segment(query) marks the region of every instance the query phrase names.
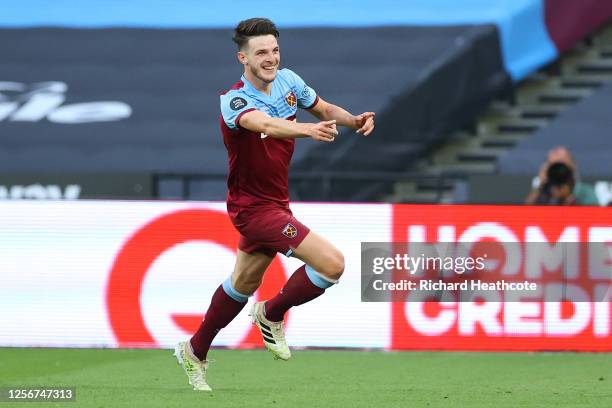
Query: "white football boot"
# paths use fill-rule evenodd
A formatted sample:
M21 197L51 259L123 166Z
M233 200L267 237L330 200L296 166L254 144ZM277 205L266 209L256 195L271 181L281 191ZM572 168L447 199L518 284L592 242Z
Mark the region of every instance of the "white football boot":
M283 322L272 322L267 319L264 314L264 302L257 302L252 305L250 313L252 321L259 329L262 335L266 347L273 355L275 359L288 360L291 356L290 350L285 340L284 326Z
M179 342L175 347L174 355L177 359L179 365L181 365L189 379L189 385L190 383L195 391L213 391L206 381L206 373L208 366L208 360L200 361L193 354L189 341Z

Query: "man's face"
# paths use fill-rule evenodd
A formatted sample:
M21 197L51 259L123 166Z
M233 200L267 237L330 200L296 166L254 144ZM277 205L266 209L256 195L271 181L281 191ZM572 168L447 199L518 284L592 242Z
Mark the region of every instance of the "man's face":
M253 75L260 80L266 83L271 83L275 78L280 62L280 52L278 43L276 37L272 35L264 35L250 38L244 49L238 52L238 58Z

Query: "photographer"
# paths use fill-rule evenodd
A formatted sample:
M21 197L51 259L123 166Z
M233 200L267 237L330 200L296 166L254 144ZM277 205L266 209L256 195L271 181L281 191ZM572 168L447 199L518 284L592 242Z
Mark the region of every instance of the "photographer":
M567 148L560 146L550 151L546 162L541 166L536 186L530 193L525 200L526 204L533 205L591 205L595 206L599 205L597 198L593 189L590 185L577 180L577 166L571 154Z

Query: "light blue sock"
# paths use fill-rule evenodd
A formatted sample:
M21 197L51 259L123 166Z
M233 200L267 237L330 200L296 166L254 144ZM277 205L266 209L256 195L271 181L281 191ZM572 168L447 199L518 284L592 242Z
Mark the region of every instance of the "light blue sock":
M233 286L231 282L231 275L223 282L222 286L225 293L232 298L238 302L242 303L246 303L247 302L250 295L245 295L237 291L236 290Z
M316 286L322 289L326 289L332 286L339 281L328 278L316 271L310 266L306 264L305 269L307 275L310 281Z

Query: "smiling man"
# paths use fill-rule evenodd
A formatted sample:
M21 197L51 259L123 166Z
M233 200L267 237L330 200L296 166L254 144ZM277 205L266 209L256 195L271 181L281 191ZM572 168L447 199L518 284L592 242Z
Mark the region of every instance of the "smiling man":
M253 323L259 328L266 346L276 359L287 360L292 356L285 340L283 318L288 309L315 299L337 282L344 270L344 257L336 247L295 218L289 207L288 171L296 138L310 137L321 142L333 142L338 133L336 125L350 127L367 137L374 129L374 112L366 112L356 116L337 106L325 101L295 73L288 69L280 69L279 33L273 22L265 18L253 18L238 23L233 40L238 46L237 59L244 67L244 75L232 88L221 96L221 130L228 153L229 167L227 208L230 219L240 234L236 264L232 275L216 289L201 326L189 342L180 342L175 349L175 354L195 390L211 391L206 381L207 354L215 335L235 318L261 283L264 274L277 252L300 259L304 264L293 273L279 293L268 301L254 303L250 312ZM297 108L306 109L320 121L316 123L296 122Z

